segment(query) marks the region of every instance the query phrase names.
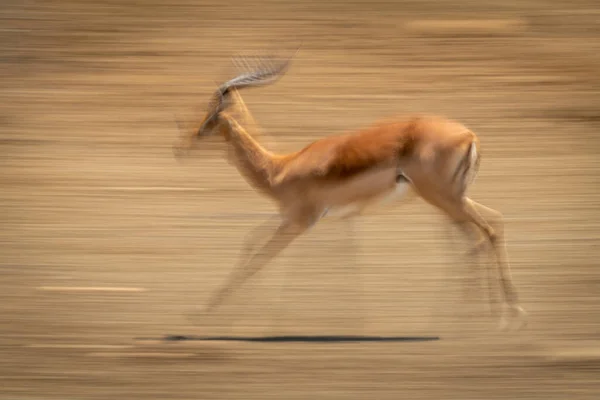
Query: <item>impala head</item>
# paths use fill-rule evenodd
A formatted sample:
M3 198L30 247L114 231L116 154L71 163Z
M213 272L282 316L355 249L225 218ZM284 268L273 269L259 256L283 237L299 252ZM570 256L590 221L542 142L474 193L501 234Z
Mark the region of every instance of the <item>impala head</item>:
M176 121L181 134L180 142L174 146L174 153L176 157L184 156L193 148L197 141L203 138L219 134L220 114L233 104L233 100L231 94L233 91L248 87L257 86L265 86L274 83L285 74L290 64L293 57L275 65L262 62L260 66L248 72L243 73L224 83L215 91L209 104L208 110L198 128L193 130L188 130L182 127L180 123Z

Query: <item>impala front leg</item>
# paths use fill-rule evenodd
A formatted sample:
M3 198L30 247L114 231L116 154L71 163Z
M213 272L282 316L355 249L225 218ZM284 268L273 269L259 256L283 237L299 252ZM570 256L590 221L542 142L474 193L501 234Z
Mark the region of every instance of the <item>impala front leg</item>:
M250 231L245 238L243 246L240 252L239 258L238 265L242 265L246 263L249 257L258 244L264 239L272 234L276 227L275 222L277 219L281 219L279 215L273 215L266 220L261 223Z
M278 227L270 239L253 255L249 259L238 266L231 274L225 283L210 299L205 310L207 312L213 311L217 307L236 289L253 276L286 248L288 247L290 243L305 231L307 227L302 227L296 224L292 224L285 222Z

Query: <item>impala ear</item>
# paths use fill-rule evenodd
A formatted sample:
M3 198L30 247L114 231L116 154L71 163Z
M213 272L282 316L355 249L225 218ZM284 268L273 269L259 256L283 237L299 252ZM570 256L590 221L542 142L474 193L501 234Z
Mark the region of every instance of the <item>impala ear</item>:
M292 57L280 63L275 63L266 59L258 58L255 66L251 69L249 63L244 64L246 71L220 85L218 85L210 101L207 112L198 129L190 129L186 127L175 116L175 121L180 133L180 140L178 144L174 146L174 153L179 157L188 153L194 146L197 139L210 136L214 134L223 133L228 134L221 129L218 129L222 117L222 113L235 104L238 99L241 101L237 90L249 87L267 86L274 83L285 74L295 53ZM225 119L230 126L238 123L230 116L226 116ZM296 53L300 50L298 46Z

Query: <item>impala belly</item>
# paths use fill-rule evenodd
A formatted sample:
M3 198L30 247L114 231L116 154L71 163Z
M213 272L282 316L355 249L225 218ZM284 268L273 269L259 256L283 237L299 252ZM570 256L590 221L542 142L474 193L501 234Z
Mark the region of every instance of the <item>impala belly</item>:
M348 217L359 213L368 208L378 207L390 202L400 200L407 192L410 186L410 182L399 173L396 168L386 168L384 169L372 170L360 174L352 178L341 184L326 185L319 190L319 194L322 198L325 204L325 216L340 217Z

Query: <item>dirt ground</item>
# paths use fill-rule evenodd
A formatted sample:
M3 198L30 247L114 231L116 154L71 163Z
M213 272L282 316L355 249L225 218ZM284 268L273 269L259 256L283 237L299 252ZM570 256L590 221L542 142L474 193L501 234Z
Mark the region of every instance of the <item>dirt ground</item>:
M1 18L2 80L0 124L0 213L0 399L399 399L597 399L600 394L600 273L597 250L600 243L599 195L600 7L594 1L336 1L197 1L15 1L5 1ZM216 84L234 75L230 56L277 51L288 55L301 42L302 46L288 74L275 85L242 93L264 133L260 140L276 151L292 151L317 138L365 126L378 119L418 112L446 115L471 127L481 137L483 158L480 173L470 193L473 198L503 212L514 280L531 321L521 332L497 333L488 310L486 287L470 284L461 253L467 246L436 211L418 200L351 222L324 222L288 249L204 323L191 324L186 316L194 306L201 306L232 269L246 234L275 210L252 191L212 143L182 164L173 158L171 147L177 136L173 115L197 120ZM417 343L147 343L135 339L171 334L284 335L436 335L440 341Z

